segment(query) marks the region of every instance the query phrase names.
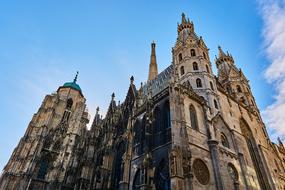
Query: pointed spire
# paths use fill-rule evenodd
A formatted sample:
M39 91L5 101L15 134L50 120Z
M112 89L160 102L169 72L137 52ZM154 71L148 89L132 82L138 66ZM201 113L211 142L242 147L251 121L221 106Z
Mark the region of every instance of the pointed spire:
M73 82L74 83L78 82L77 81L78 76L79 72L77 70L76 75L74 79Z
M184 13L182 13L182 18L181 23L183 23L183 24L187 22L186 18Z
M132 75L130 78L130 82L132 85L134 81L134 77Z
M149 70L148 81L150 81L157 77L158 73L156 58L156 54L155 49L156 44L153 41L151 44L151 55L150 59Z
M219 54L219 58L220 58L226 55L223 51L221 47L222 46L218 46Z
M115 95L114 91L111 96L112 97L112 101L114 101Z

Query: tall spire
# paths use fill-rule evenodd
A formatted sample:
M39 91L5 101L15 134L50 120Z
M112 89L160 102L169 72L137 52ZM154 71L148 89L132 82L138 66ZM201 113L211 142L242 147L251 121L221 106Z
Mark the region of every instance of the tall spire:
M156 58L156 54L155 49L156 44L153 41L151 44L151 55L150 59L149 70L148 81L150 81L157 77L158 73Z

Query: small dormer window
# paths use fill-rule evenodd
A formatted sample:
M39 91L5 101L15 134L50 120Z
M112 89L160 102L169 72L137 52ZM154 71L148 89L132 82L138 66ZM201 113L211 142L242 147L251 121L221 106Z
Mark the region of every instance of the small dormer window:
M193 62L193 70L196 70L194 71L199 70L197 62Z
M194 49L191 49L190 52L192 57L197 55L196 54L196 53Z
M181 62L183 58L182 55L182 54L181 52L178 56L179 62Z

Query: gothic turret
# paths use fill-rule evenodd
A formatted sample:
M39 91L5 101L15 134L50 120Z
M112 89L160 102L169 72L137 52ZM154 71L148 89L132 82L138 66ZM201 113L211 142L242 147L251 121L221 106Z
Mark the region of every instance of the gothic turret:
M158 73L156 58L156 54L155 49L156 44L153 42L152 41L151 48L151 55L150 59L149 70L148 81L150 81L157 77Z

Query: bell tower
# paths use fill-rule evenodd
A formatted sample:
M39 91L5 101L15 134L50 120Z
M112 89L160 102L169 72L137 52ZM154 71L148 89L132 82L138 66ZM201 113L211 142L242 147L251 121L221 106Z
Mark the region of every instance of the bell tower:
M181 84L186 83L190 84L193 89L197 94L201 96L206 100L208 105L211 109L210 110L211 113L216 113L220 107L218 98L217 93L217 89L216 85L215 78L212 72L211 63L209 57L209 50L204 41L202 37L198 37L194 29L194 23L187 18L183 12L182 16L181 23L178 23L178 27L177 29L178 35L177 40L175 46L172 51L173 57L173 63L176 73Z
M221 84L226 90L228 95L232 96L239 102L245 106L255 111L259 112L255 102L255 100L250 88L249 81L245 76L242 71L242 70L237 68L233 57L230 53L226 52L226 54L219 45L218 50L219 50L219 54L215 61L218 71L218 79Z
M4 169L2 177L0 181L0 189L55 189L64 188L65 185L68 186L67 176L67 172L72 166L71 161L73 152L76 151L84 138L80 138L86 133L86 125L89 121L89 116L85 105L86 100L79 85L77 83L78 72L73 82L68 82L58 88L57 92L46 96L43 101L37 113L33 117L28 126L24 136L21 139L18 145L15 149L10 159Z

